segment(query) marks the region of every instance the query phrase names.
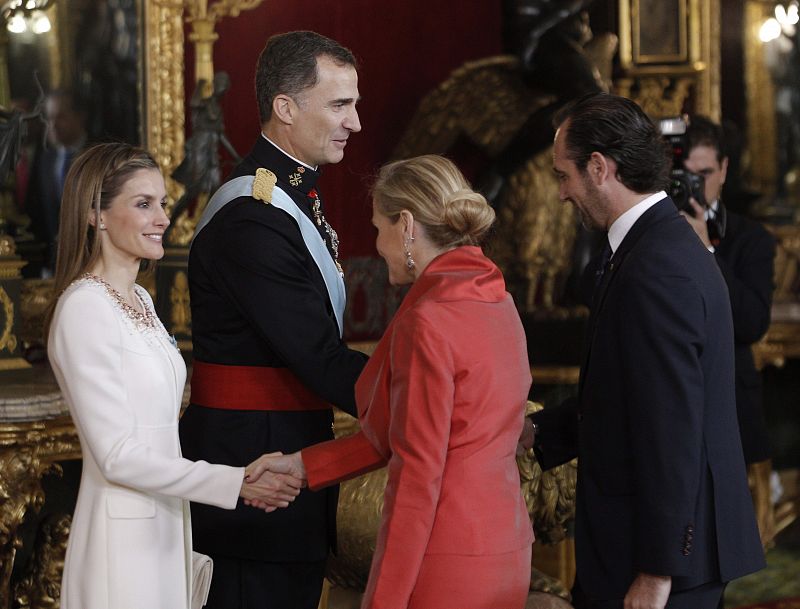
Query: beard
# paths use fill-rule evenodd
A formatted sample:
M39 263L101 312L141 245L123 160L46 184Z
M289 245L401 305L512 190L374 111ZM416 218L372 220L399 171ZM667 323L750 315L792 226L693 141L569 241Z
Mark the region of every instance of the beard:
M602 220L606 215L609 205L608 197L598 189L593 183L587 173L583 177L583 183L584 191L581 205L573 204L578 214L580 221L584 228L591 230L600 230L604 231L608 228Z

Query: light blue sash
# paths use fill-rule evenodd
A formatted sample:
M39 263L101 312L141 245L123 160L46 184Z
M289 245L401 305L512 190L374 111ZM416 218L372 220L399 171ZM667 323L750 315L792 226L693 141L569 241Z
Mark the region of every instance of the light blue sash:
M280 187L274 186L271 204L287 213L296 221L306 246L319 269L325 283L338 325L340 337L343 331L343 318L346 301L345 287L344 282L327 248L323 239L311 220L303 213L292 199ZM232 200L244 196L252 197L254 176L241 176L224 183L210 199L197 224L192 242L219 210Z

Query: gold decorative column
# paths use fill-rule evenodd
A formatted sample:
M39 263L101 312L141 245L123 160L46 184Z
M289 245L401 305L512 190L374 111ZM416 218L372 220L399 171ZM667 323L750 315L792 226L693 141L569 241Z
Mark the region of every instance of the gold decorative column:
M26 263L16 254L14 241L12 237L0 233L0 371L24 368L29 368L30 364L21 357L20 342L18 338L19 325L18 308L15 304L20 302L20 294L22 283L20 270Z
M745 4L745 19L743 37L747 126L746 139L749 151L746 178L748 187L769 197L774 196L779 182L778 169L778 137L775 98L775 84L765 61L766 45L760 40L759 30L765 20L773 15L774 5L755 0L748 0Z
M188 249L198 218L211 193L203 193L199 197L191 217L186 212L174 219L174 226L165 245L165 256L158 266L156 282L156 309L170 332L174 334L182 351L188 354L192 350L191 335L191 317L188 292ZM213 64L213 46L218 37L214 26L223 17L236 17L243 11L256 8L263 0L186 0L177 1L155 0L159 10L184 12L186 21L193 27L188 39L195 44L195 86L201 81L205 82L203 94L205 98L212 94L214 69ZM179 199L184 188L172 179L168 179L168 190L173 203ZM158 159L168 175L179 164L180 158ZM184 112L183 79L181 74L179 95L176 90L174 99L180 98L180 111ZM180 149L183 150L184 134L180 132ZM174 145L168 149L176 150Z

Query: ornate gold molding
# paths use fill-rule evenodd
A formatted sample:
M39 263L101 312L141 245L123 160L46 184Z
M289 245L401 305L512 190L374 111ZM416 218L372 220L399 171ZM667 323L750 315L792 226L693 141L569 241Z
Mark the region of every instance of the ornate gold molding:
M213 66L213 44L219 38L214 29L217 21L227 16L236 17L243 11L254 9L261 4L263 0L218 0L209 6L208 0L189 0L186 4L187 20L192 26L193 30L190 36L190 40L195 43L196 53L195 73L196 81L205 80L204 96L211 95L213 87L212 82L214 73Z
M0 286L0 305L2 305L4 323L0 335L0 352L7 349L11 354L16 350L17 344L17 338L12 332L14 321L14 304L8 294L2 286Z
M27 570L22 579L14 586L14 600L18 609L58 609L61 591L61 580L72 518L65 514L50 514L43 521L38 529L32 556Z
M191 313L189 297L189 287L187 274L183 271L177 271L173 277L173 283L170 289L170 305L171 331L176 334L191 334Z
M209 5L208 0L144 0L145 39L144 72L145 87L140 97L143 101L146 127L145 140L146 146L155 156L165 174L167 189L173 206L183 193L183 186L168 177L183 158L185 136L184 31L183 18L194 27L189 39L196 44L195 80L205 79L211 92L213 76L213 43L218 37L214 30L215 22L226 16L236 17L243 11L257 7L264 0L219 0Z
M185 108L184 93L184 52L183 3L161 2L157 0L144 0L144 29L145 35L143 67L144 80L140 97L142 101L145 129L144 138L145 146L155 157L164 172L168 193L172 202L177 201L183 188L169 177L182 158L184 143Z
M768 196L775 195L778 177L778 150L775 111L775 88L769 72L765 65L764 56L765 49L759 38L759 30L764 20L772 16L773 5L764 3L758 0L748 0L745 5L745 11L743 31L745 88L747 115L747 128L746 137L748 150L746 168L747 187Z
M31 509L38 511L44 503L44 494L40 480L47 472L61 472L56 461L80 458L80 445L69 416L63 416L52 420L14 423L0 422L0 609L8 609L12 606L9 586L17 549L22 545L17 533L19 527Z
M718 121L721 113L720 96L720 4L719 0L677 0L682 10L687 11L688 27L686 31L688 45L682 56L682 61L657 61L658 57L652 56L639 62L634 47L634 37L643 25L648 23L648 16L640 14L635 8L639 6L640 0L619 0L620 61L626 75L616 83L615 92L650 106L644 110L654 117L674 116L680 113L694 88L694 106L689 111L703 114ZM670 99L658 104L659 91L668 93ZM659 28L658 24L651 20L648 27Z
M20 277L20 269L25 266L26 262L17 258L10 260L4 260L0 261L0 279L14 279Z
M615 84L615 89L618 94L632 99L641 106L645 113L652 117L679 116L692 86L696 84L695 76L677 76L655 75L619 79Z

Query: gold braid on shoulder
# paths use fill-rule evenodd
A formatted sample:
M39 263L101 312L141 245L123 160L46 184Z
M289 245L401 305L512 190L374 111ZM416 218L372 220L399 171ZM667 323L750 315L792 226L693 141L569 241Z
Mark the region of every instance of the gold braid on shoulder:
M264 202L270 205L272 197L272 193L277 181L276 175L269 170L262 168L257 168L253 185L252 194L253 198Z

